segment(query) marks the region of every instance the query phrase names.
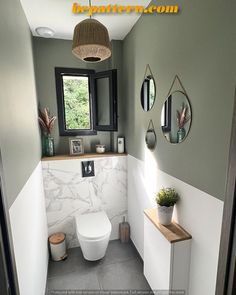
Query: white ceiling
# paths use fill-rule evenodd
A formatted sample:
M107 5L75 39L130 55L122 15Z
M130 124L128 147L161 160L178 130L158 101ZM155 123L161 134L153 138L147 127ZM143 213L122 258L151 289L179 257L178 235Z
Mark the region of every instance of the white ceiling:
M76 24L85 19L88 18L87 14L72 14L72 4L75 2L81 5L88 5L88 0L82 0L81 1L69 0L21 0L22 6L27 18L31 30L33 35L37 36L35 29L38 27L48 27L54 30L55 34L53 38L71 40L73 35L73 31ZM109 31L110 39L117 40L123 40L124 38L132 28L140 16L140 14L131 13L129 14L124 13L120 14L116 13L117 14L97 14L92 17L103 23ZM121 6L128 5L140 5L147 6L151 0L92 0L92 5L112 5L116 4Z

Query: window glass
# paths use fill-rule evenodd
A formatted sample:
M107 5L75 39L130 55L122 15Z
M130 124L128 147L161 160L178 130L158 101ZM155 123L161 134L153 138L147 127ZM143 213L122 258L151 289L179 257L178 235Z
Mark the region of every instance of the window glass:
M91 117L90 110L89 87L89 82L88 77L82 76L72 76L65 75L61 78L63 78L64 103L65 113L65 124L66 130L85 129L91 129Z
M110 102L109 83L109 78L107 77L103 78L100 78L96 80L97 98L97 113L98 119L97 117L98 123L98 125L109 125L110 123Z

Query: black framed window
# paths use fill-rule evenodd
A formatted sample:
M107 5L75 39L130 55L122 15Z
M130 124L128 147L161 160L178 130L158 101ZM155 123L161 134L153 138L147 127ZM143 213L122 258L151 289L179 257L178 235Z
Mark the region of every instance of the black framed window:
M93 75L94 93L94 97L95 97L94 101L95 105L94 118L94 128L99 131L117 131L117 74L117 70L109 70L111 71L100 72Z
M64 68L55 68L56 86L58 110L58 115L59 131L61 136L94 135L99 131L106 131L117 130L117 75L115 70L97 73L93 70Z
M92 111L93 105L91 95L92 81L91 77L94 73L94 70L77 69L59 68L55 68L56 84L57 99L58 109L58 119L60 135L68 135L72 136L81 135L89 135L96 134L96 130L94 130L93 125L93 120Z

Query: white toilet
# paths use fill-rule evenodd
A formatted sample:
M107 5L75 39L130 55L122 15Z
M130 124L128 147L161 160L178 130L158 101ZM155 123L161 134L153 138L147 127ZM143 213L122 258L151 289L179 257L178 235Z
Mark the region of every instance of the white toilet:
M102 212L91 213L80 215L76 217L76 227L77 235L82 251L83 255L86 260L93 261L98 260L104 257L106 252L111 232L112 227L110 222L105 212L101 211Z

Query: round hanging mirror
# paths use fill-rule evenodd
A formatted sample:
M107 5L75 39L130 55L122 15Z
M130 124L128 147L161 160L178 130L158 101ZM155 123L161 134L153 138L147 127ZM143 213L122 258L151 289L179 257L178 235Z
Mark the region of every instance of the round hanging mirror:
M149 148L147 149L154 149L156 144L156 135L154 130L147 130L145 139L147 147Z
M171 143L180 143L185 140L189 132L191 125L192 115L191 110L191 106L189 100L187 96L184 92L180 91L173 91L168 97L164 103L162 108L161 119L161 125L163 134L167 140Z
M153 149L155 148L156 144L156 136L153 123L152 120L150 120L148 128L146 132L145 141L148 149L154 150Z
M151 66L147 65L145 73L143 82L142 84L140 96L141 100L141 104L144 111L148 111L151 110L154 104L156 96L156 87L154 78L151 72L150 67Z

